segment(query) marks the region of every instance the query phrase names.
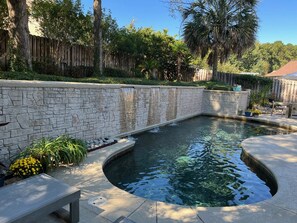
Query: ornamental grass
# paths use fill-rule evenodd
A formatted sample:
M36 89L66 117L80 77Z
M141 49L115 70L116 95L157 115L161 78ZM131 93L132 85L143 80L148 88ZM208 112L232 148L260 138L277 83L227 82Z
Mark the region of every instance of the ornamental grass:
M31 156L40 161L42 165L45 172L49 169L59 167L62 163L67 165L72 164L79 164L87 155L87 148L85 143L81 140L72 138L66 135L62 135L54 139L48 138L44 138L34 143L29 147L24 150L20 155L22 157L27 157Z

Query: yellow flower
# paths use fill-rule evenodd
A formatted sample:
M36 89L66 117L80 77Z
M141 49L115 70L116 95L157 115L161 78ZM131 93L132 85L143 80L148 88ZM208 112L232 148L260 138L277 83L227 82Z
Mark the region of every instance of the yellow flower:
M13 175L18 175L23 177L27 177L29 176L38 174L40 169L42 166L39 160L35 159L34 157L30 156L31 157L21 158L17 160L10 166L10 170L15 174Z

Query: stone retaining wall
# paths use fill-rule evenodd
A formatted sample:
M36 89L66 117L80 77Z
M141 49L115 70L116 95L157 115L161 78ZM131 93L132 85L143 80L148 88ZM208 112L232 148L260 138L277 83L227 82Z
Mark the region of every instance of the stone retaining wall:
M204 90L203 99L203 112L204 114L213 115L217 115L221 116L226 115L237 115L241 112L245 111L247 107L249 95L249 92L243 92L221 91L214 91Z
M203 114L219 115L223 113L229 115L236 115L239 109L244 111L247 103L248 93L244 92L207 91L202 88L184 87L150 86L116 85L84 84L80 83L47 82L29 81L6 81L0 80L0 124L9 123L5 126L0 126L0 161L7 163L23 149L34 141L44 137L54 137L64 134L83 139L95 139L140 131L149 127Z
M146 127L185 117L194 116L198 115L202 113L202 108L203 88L146 86L108 85L72 83L50 82L16 81L0 81L0 123L10 122L8 125L0 127L0 161L7 161L24 148L34 141L43 137L54 137L63 134L68 134L74 137L85 139L92 139L110 136L118 135L125 132L129 132L146 128Z

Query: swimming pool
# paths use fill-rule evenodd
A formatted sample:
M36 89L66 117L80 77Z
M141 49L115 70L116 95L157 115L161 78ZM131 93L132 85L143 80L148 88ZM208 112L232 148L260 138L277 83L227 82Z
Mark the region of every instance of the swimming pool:
M254 136L277 134L283 134L287 131L254 123L249 123L233 120L228 120L210 117L202 116L181 122L175 125L170 125L134 136L136 141L134 149L130 152L113 160L104 167L105 174L111 183L120 188L128 192L138 196L157 201L161 201L174 204L193 206L229 206L247 204L258 202L272 197L271 190L266 183L247 167L240 158L241 154L240 142L247 138Z

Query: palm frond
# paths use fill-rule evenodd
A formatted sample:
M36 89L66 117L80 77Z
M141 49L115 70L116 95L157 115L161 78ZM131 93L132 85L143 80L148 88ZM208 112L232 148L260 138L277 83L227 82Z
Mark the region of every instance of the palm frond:
M183 34L185 42L193 54L194 53L199 54L203 57L210 51L216 51L218 54L218 59L222 62L226 60L231 53L234 53L240 55L255 43L258 26L258 18L255 9L258 2L257 0L196 0L188 8L183 9ZM212 64L216 63L214 60Z

